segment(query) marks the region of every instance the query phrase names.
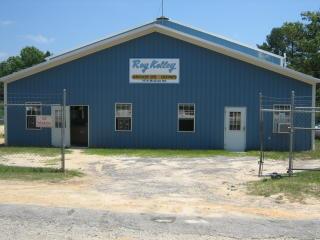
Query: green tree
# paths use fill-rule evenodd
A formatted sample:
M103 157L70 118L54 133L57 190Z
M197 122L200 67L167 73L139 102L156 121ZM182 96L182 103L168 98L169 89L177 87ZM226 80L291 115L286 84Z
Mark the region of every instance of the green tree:
M288 67L289 67L295 70L320 78L320 11L313 12L309 11L301 13L301 17L302 21L292 23L286 22L281 27L272 29L270 34L266 37L266 41L261 45L256 45L262 49L277 54L282 55L286 52ZM316 105L320 107L320 88L318 84L316 93L317 99ZM316 119L320 120L320 114L316 114Z
M287 54L287 59L288 67L315 77L320 78L320 11L313 12L309 11L301 14L302 21L296 22L285 22L281 27L272 29L270 34L266 37L266 41L262 44L257 46L261 49L280 55Z
M50 56L50 52L47 51L46 53L43 52L34 47L26 47L21 50L20 55L22 61L24 65L24 66L28 67L40 63L44 61L46 57Z
M31 47L27 46L21 50L19 55L10 57L5 61L0 62L0 77L4 77L5 76L26 68L27 68L45 61L45 58L51 55L50 51L44 52L43 52L36 48L31 46ZM3 84L1 84L0 87L0 94L1 100L3 97Z

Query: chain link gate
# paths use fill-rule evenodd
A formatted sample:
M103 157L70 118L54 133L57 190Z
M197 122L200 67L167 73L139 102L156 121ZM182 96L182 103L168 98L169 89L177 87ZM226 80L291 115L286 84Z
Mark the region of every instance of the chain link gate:
M58 168L62 171L65 171L65 152L66 104L66 89L59 93L11 93L6 95L4 101L0 103L0 164L19 166L36 167L45 167ZM51 136L53 130L60 132L60 142L51 147ZM50 143L47 142L50 137Z
M288 149L288 167L287 172L289 176L292 176L294 170L305 170L316 171L320 170L320 166L296 167L294 164L295 153L300 152L307 147L310 140L309 147L315 140L315 116L320 113L320 107L316 107L315 100L312 96L296 96L294 91L291 92L291 97L287 98L282 98L265 96L260 93L259 100L259 125L260 145L259 176L263 176L263 166L265 159L265 151L274 150L275 145L272 148L266 139L265 132L271 133L270 132L278 134L279 141L275 144L282 150L286 148ZM295 143L295 138L300 140L299 144ZM313 151L319 151L319 149L313 149L316 147L312 145ZM301 144L303 138L305 145Z

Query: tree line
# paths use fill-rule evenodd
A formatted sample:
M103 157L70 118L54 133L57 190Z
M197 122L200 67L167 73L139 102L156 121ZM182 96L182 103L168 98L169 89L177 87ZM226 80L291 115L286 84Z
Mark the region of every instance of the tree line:
M263 44L257 46L261 49L280 55L286 54L288 67L300 72L319 78L320 78L320 11L309 11L301 13L301 21L293 22L286 22L280 27L273 28ZM318 83L316 93L316 105L320 107L320 87ZM316 114L316 119L320 120L320 113Z
M320 78L320 11L309 11L301 13L301 21L293 22L286 22L280 27L276 27L272 29L270 34L266 36L266 41L256 47L283 56L286 54L288 67L298 71L315 77Z
M45 61L45 58L51 55L50 51L43 52L40 50L32 46L27 46L21 50L19 55L9 57L7 60L0 62L0 78L18 71L27 68ZM0 98L3 99L3 85L1 82L0 89Z

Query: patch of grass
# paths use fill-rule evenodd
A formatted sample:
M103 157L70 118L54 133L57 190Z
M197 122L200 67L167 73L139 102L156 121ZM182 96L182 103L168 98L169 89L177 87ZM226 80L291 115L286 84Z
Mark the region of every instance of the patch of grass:
M42 162L47 166L53 166L57 165L61 163L61 159L59 158L53 158L51 159L47 159Z
M18 166L11 166L1 165L0 163L0 179L5 180L12 180L35 181L60 181L69 179L75 177L82 177L84 174L78 171L74 170L68 170L64 173L57 169L49 168L22 167Z
M158 149L120 149L98 148L90 148L84 150L85 153L91 155L112 156L116 155L117 156L121 155L125 156L142 157L190 157L188 158L197 157L202 157L223 156L228 156L232 157L237 156L246 156L242 153L231 152L223 150L192 150Z
M315 197L320 198L320 171L304 171L296 173L291 177L284 177L280 179L265 179L258 181L253 182L249 182L247 186L249 194L256 195L264 196L268 196L276 194L283 194L289 198L295 200L299 199L303 199L306 195Z
M261 156L259 151L236 152L232 152L224 150L196 150L162 149L125 149L103 148L89 148L84 150L84 153L91 155L110 156L124 156L147 157L208 157L219 156L242 157L248 156L253 157L257 157ZM316 149L313 151L309 151L295 152L294 154L296 159L320 159L320 140L316 140ZM269 159L278 160L287 160L289 155L288 151L265 151L265 158Z
M296 152L294 153L294 157L297 159L320 159L320 141L318 138L315 142L315 150L313 151L304 151ZM280 160L287 160L289 155L289 152L285 151L266 151L265 154L265 158L269 159ZM260 156L260 152L258 151L250 151L246 152L246 155L249 156L259 157Z
M54 157L59 155L60 153L61 155L61 149L59 148L55 148L37 147L0 147L0 155L19 154L32 154L45 157ZM70 150L65 150L67 154L68 152L69 154Z
M288 159L289 153L285 151L265 151L265 153L264 154L266 159L280 160L284 160ZM246 154L246 156L259 157L260 155L260 151L248 151L244 154ZM296 153L295 156L297 156Z

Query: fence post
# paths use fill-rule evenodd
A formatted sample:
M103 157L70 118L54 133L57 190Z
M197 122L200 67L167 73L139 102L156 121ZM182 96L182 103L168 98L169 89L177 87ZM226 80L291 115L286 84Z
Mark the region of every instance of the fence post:
M260 145L260 154L259 169L258 176L261 177L262 175L264 159L263 137L264 139L263 132L263 116L262 105L263 97L261 91L259 94L259 127Z
M291 96L291 100L290 123L290 133L289 150L289 165L288 172L289 176L292 176L293 172L293 144L294 126L294 104L295 104L294 100L295 96L295 92L293 91L292 90Z
M63 89L63 97L62 108L61 115L62 119L61 134L61 169L64 173L65 171L65 128L66 122L65 118L66 102L66 89Z

